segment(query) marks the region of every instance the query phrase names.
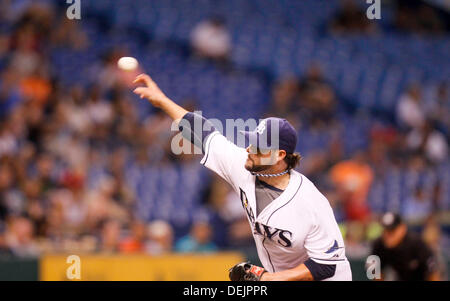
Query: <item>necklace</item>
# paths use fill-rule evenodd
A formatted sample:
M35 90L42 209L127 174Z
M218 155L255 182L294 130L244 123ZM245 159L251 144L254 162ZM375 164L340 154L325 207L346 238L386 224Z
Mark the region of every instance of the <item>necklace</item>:
M280 173L274 174L261 174L252 172L251 171L252 175L259 177L277 177L285 174L289 172L291 170L289 169L286 170Z

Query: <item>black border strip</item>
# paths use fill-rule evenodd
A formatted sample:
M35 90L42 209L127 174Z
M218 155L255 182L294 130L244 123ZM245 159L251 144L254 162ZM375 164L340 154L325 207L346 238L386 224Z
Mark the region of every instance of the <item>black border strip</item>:
M148 295L150 291L153 297L161 295L166 299L173 296L175 300L183 300L187 299L197 300L214 300L218 299L235 300L244 300L244 291L246 300L280 300L284 298L287 300L300 294L307 296L320 294L321 299L334 300L339 292L343 292L343 297L349 300L358 300L369 294L382 300L388 296L400 292L402 298L411 298L419 293L440 294L444 297L448 292L448 282L442 281L438 282L376 281L361 281L357 282L341 281L284 282L284 281L247 283L241 282L219 281L157 281L140 282L136 281L94 282L64 281L60 282L41 282L37 281L23 282L4 281L0 283L0 288L4 294L9 292L19 298L33 299L38 294L45 295L46 300L61 300L61 296L69 295L84 301L88 295L95 298L98 294L98 299L121 300L130 300L130 294L141 295ZM197 289L202 288L215 288L217 292L214 299L209 295L186 295L185 290ZM266 288L264 293L254 288ZM347 292L363 292L358 294Z

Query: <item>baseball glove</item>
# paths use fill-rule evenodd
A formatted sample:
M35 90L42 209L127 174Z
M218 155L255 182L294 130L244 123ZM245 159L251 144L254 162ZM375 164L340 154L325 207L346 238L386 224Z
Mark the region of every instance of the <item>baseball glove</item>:
M261 277L266 271L264 268L250 264L249 262L244 262L237 264L230 269L229 272L229 277L231 281L260 281Z

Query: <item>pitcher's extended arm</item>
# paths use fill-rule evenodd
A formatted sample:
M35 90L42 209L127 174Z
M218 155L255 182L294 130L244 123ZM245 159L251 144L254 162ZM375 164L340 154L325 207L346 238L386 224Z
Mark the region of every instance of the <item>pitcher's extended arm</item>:
M133 92L143 98L147 98L152 105L161 109L171 117L176 123L184 138L185 138L198 147L204 152L204 143L207 137L216 130L213 124L205 118L198 114L193 113L186 110L167 97L160 89L147 73L136 76L134 83L142 83L146 86L136 88ZM195 126L196 123L199 126Z

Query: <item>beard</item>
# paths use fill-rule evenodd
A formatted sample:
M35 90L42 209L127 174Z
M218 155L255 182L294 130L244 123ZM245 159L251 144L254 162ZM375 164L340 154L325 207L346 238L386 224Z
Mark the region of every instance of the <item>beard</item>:
M260 172L267 170L273 166L274 165L255 165L254 161L252 159L248 158L245 164L245 167L248 171L257 173Z

